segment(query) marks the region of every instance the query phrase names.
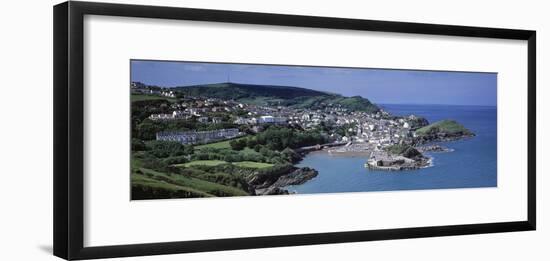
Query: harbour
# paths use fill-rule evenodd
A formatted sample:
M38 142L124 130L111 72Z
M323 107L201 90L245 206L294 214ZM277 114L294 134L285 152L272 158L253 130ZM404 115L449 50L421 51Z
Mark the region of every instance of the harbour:
M496 107L473 106L413 105L384 106L386 110L398 115L413 113L425 117L431 122L451 117L455 118L476 133L476 137L460 140L436 143L437 147L433 144L423 147L424 153L431 160L425 168L395 171L365 168L365 164L369 161L370 151L365 150L361 153L356 150L349 150L342 153L335 153L335 149L345 148L345 146L311 152L296 166L313 168L319 170L319 175L306 183L299 185L285 187L289 192L301 194L310 193L327 193L404 190L457 188L495 187L497 185L496 152L497 141L496 137Z

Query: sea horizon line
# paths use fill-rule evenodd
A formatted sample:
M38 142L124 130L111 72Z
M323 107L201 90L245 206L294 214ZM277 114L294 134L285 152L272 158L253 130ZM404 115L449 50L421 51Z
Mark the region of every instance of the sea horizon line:
M376 105L382 105L380 106L389 105L404 105L423 106L460 106L467 107L465 106L485 107L497 107L497 105L493 105L475 104L450 104L424 103L389 103L385 102L381 103L377 102L372 102Z

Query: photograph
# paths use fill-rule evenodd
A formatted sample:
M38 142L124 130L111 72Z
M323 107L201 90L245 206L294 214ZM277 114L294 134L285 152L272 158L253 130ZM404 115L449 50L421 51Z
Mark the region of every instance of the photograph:
M143 60L130 60L131 136L131 200L215 197L360 192L435 189L497 187L497 72L462 72L367 68L354 68Z

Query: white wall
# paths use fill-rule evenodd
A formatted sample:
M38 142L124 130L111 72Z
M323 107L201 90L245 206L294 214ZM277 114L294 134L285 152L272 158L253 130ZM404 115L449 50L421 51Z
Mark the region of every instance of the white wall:
M0 131L0 161L2 179L0 185L1 214L0 219L0 260L56 260L51 254L52 236L52 74L52 5L61 1L28 0L7 2L2 5L0 50L2 94L0 111L4 117ZM515 1L511 4L500 1L436 1L418 0L354 1L347 0L331 1L268 0L263 1L245 0L220 1L206 0L174 1L119 0L115 2L266 12L418 22L527 29L537 30L538 36L538 82L538 133L550 133L550 124L542 121L550 112L550 105L542 103L550 98L550 92L541 87L550 85L550 78L543 73L550 64L550 54L545 47L550 46L550 20L546 16L549 10L544 1ZM288 260L306 259L325 260L364 260L368 258L375 260L520 260L549 260L550 254L547 243L550 239L550 226L547 222L549 193L543 189L550 187L550 180L543 176L548 169L547 154L541 148L549 146L550 138L538 135L538 231L527 232L374 242L266 249L133 258L127 260L201 260Z

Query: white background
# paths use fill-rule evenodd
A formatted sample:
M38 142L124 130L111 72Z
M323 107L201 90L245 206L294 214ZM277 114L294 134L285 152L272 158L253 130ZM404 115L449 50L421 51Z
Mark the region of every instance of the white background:
M527 161L526 156L527 110L527 50L525 41L424 36L390 33L348 31L183 21L87 16L84 21L85 139L85 193L84 246L94 246L291 234L482 223L527 220L526 177ZM439 70L498 72L498 188L452 189L389 192L343 193L269 197L245 197L143 201L129 202L129 99L128 95L129 63L130 58L215 61L223 62L294 64ZM220 44L219 39L231 39ZM140 41L135 40L135 35L140 35Z
M1 43L3 98L0 104L4 117L0 135L2 139L2 164L3 184L0 194L2 202L2 214L0 218L1 260L55 260L51 255L52 177L52 137L51 36L51 6L57 2L43 1L21 1L4 5L1 17L2 35ZM367 258L378 260L406 259L411 260L516 260L520 259L537 260L548 260L550 253L547 246L550 235L550 228L544 220L548 215L548 210L542 206L548 201L549 194L541 188L550 186L548 180L543 176L548 167L542 147L548 147L549 139L538 135L538 188L539 224L537 232L529 232L435 238L284 248L133 258L127 260L213 260L217 259L232 260L291 260L302 259L331 260L344 258L348 260L363 260ZM549 46L550 21L542 21L548 8L543 6L543 1L523 1L510 4L499 2L460 1L445 3L441 1L398 1L354 2L341 0L332 2L307 1L234 1L138 1L144 3L223 9L347 17L389 20L534 29L538 30L538 133L550 133L550 126L541 120L550 112L550 106L541 102L550 94L541 87L550 84L548 76L542 73L550 61L550 57L543 46Z

